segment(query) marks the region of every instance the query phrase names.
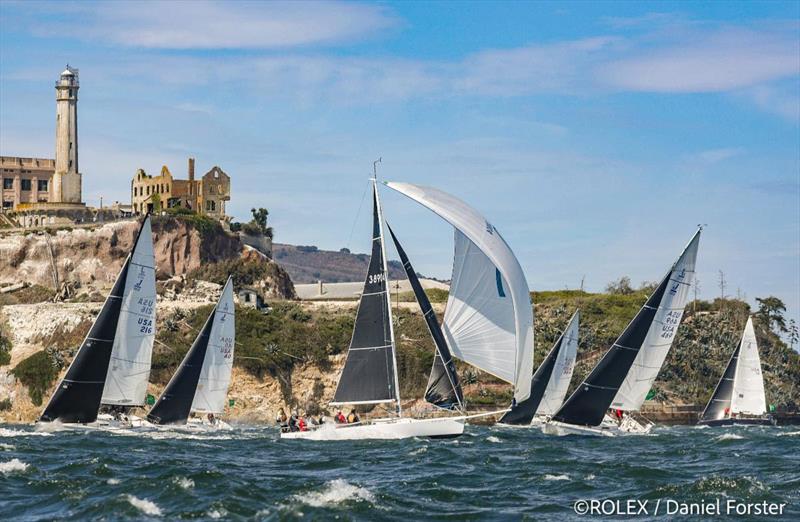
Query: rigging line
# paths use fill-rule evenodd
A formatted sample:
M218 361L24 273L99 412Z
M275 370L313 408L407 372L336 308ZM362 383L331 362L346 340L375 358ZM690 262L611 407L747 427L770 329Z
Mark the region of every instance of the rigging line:
M184 319L180 320L183 325L196 332L200 334L201 330L195 328L191 325ZM281 350L276 351L289 357L298 360L302 361L306 360L302 358ZM250 357L240 356L234 353L234 358L237 359L245 358L266 361L266 359L259 358L255 357ZM172 351L177 353L174 349L161 342L162 341L154 340L158 343ZM245 345L237 341L233 341L235 346L244 347Z
M361 209L362 209L366 194L370 184L369 182L365 187L361 199L356 215L354 219L348 239L346 245L347 248L350 249L352 239L356 225L360 216Z

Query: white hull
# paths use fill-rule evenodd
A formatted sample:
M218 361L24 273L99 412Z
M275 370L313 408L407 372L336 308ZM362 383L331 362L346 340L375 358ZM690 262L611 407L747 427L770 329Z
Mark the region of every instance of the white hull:
M398 419L387 419L377 420L370 423L350 425L329 423L308 431L288 432L281 433L281 439L302 439L322 441L380 439L388 440L418 437L456 437L463 434L464 428L463 418L458 420L449 418L419 419L402 418Z
M640 422L632 417L628 416L624 417L621 423L617 424L615 420L607 416L599 426L582 426L563 423L555 421L548 421L541 424L542 432L546 434L559 436L574 435L602 436L609 437L628 435L644 435L649 433L654 425L653 423L645 422Z

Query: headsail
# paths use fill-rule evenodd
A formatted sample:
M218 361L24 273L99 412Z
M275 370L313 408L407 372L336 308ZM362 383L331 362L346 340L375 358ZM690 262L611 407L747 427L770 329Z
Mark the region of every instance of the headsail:
M740 345L738 359L734 376L732 394L730 406L730 412L734 414L741 413L755 415L761 415L767 413L764 385L759 356L752 318L748 318Z
M643 306L609 350L581 384L553 417L554 421L585 426L596 426L601 423L606 411L615 400L619 401L619 408L632 405L645 398L641 394L641 389L648 391L672 342L682 314L683 302L678 311L674 305L688 290L687 279L694 270L694 263L699 235L698 231L675 264L662 280ZM626 382L629 404L614 398ZM653 350L652 355L639 356L643 347ZM639 365L629 381L629 374L637 361Z
M231 280L229 279L218 302L175 373L147 417L150 422L157 424L184 424L197 400L198 383L206 366L205 362L209 346L223 355L228 345L227 339L230 335L231 357L232 353L233 336L231 330L233 323L233 317L229 300L231 295ZM224 379L226 368L219 368L222 381ZM219 403L215 402L211 405L217 407ZM217 396L211 400L218 400Z
M552 415L562 404L565 396L573 373L578 343L579 325L579 312L576 310L566 327L534 374L531 385L531 393L529 398L517 404L498 421L503 424L523 425L530 424L535 415Z
M394 338L392 328L387 276L380 209L377 187L373 182L373 224L372 247L370 262L359 304L347 358L339 380L332 404L361 404L391 402L395 401L399 404L399 392L397 388Z
M628 411L639 411L661 368L670 349L682 317L694 277L696 260L701 230L699 228L671 270L669 287L658 306L649 331L625 379L611 404L612 408Z
M230 383L233 364L235 337L235 311L233 297L233 280L229 277L220 297L215 316L215 324L211 332L196 391L191 407L191 411L199 413L223 413L227 400L227 394Z
M148 214L143 223L136 246L132 252L121 304L110 360L101 402L103 404L139 406L144 404L151 365L152 348L155 336L155 308L156 304L155 265L150 218Z
M730 411L730 406L733 389L734 376L741 347L737 346L732 355L722 377L718 383L712 396L705 408L700 418L705 421L724 419Z
M110 293L62 380L57 386L40 419L42 421L60 421L66 423L90 423L96 420L102 397L116 334L131 263L132 256L130 253L120 271ZM142 234L146 224L149 231L149 218L146 218L134 243L132 252L137 251L143 239Z
M405 252L390 226L389 231L393 240L399 256L435 345L435 352L433 365L426 390L425 398L429 403L444 409L463 408L463 395L456 371L455 365L431 304Z
M495 227L474 209L461 200L438 189L403 183L388 182L387 186L411 198L440 216L455 227L455 252L454 269L443 328L447 343L455 356L514 385L514 397L519 402L527 399L530 393L533 359L533 313L528 286L520 264Z

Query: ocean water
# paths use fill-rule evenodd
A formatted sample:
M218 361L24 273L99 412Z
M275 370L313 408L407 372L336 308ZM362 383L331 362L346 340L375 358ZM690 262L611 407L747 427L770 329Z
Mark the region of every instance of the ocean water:
M677 517L651 511L656 500L690 503L721 501L783 503L785 520L800 520L800 427L697 428L689 427L657 427L652 435L609 438L546 436L534 429L468 426L465 435L457 439L347 442L281 441L273 427L238 427L226 432L135 432L81 431L38 432L33 426L0 425L0 520L196 519L201 520L405 520L590 520L598 517L576 515L574 505L579 500L646 502L648 515L602 517L606 520L697 520L696 516ZM759 519L751 514L736 520Z

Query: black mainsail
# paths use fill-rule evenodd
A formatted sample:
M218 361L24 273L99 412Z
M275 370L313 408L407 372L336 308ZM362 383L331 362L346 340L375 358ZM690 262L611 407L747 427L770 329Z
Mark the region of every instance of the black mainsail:
M570 328L572 321L571 319L544 360L538 368L532 377L531 392L529 398L513 406L498 422L502 424L517 425L526 425L530 424L537 411L549 384L561 350L566 348L565 336Z
M197 337L182 361L178 369L169 382L156 403L147 416L147 420L155 424L182 424L186 423L191 410L209 343L218 304L211 313Z
M59 421L65 423L90 423L96 421L104 389L123 300L127 277L133 254L129 254L119 273L112 289L64 377L55 390L39 420L45 422ZM136 250L143 229L150 216L146 216L138 232L131 252Z
M397 401L398 413L400 406L395 355L394 337L388 291L386 262L383 241L381 213L376 184L373 179L373 224L372 247L370 262L359 304L346 361L339 380L332 404L372 404Z
M672 271L670 270L644 305L605 355L554 416L552 420L564 423L586 426L596 426L600 424L632 366L654 320L663 296L669 285Z
M391 227L387 225L400 259L423 315L435 345L435 352L433 364L425 395L426 401L438 407L445 409L464 409L463 402L463 395L456 371L455 365L433 308L405 252Z
M735 373L740 350L740 346L738 346L733 353L722 377L718 383L712 396L700 417L700 421L711 421L724 419L730 410L730 407L733 393Z

